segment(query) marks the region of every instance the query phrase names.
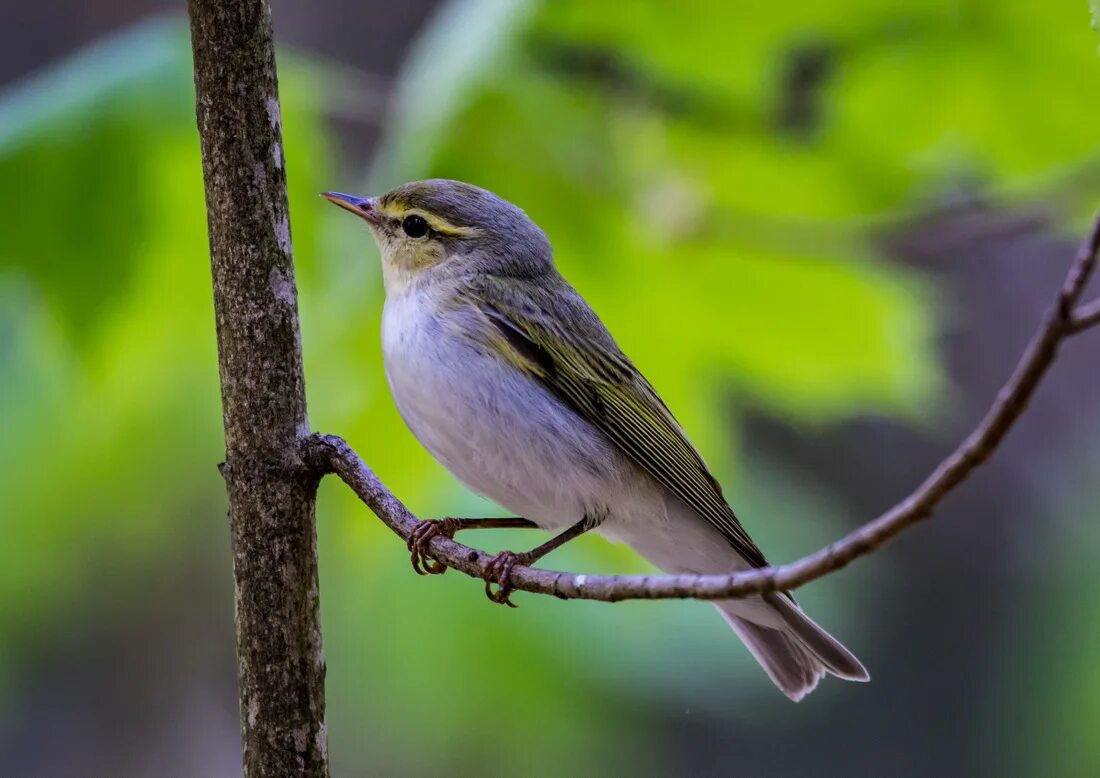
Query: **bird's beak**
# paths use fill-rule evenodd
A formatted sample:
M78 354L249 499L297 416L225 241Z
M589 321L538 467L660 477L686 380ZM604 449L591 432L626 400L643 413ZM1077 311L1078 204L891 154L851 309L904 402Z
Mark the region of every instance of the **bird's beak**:
M321 195L332 203L359 216L371 224L378 224L380 219L375 198L363 198L353 195L337 192L325 192Z

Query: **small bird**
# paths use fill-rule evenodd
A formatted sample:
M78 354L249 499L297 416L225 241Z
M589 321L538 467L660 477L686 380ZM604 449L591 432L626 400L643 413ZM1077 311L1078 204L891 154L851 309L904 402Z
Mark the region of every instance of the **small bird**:
M432 536L477 527L534 527L561 533L528 553L499 553L485 571L486 590L492 600L511 605L509 574L514 565L531 563L587 530L626 544L666 573L722 574L767 566L767 560L742 527L717 482L660 396L623 352L589 305L556 269L548 236L518 207L479 187L456 181L437 179L408 183L374 199L328 191L323 197L365 220L380 249L386 296L382 321L384 368L394 400L407 426L432 455L468 487L523 517L508 519L448 519L420 524L409 543L416 572L442 573L445 567L426 556L425 545ZM803 613L789 592L776 592L714 604L781 692L797 702L827 673L856 682L870 679L860 660Z

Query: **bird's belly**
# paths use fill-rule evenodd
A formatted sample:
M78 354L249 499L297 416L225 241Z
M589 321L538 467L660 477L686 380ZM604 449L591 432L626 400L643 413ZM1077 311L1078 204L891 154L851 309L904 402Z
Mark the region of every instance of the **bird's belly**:
M750 567L712 527L628 460L602 433L553 396L543 386L500 359L485 354L449 330L424 303L412 298L387 299L383 322L383 349L386 374L398 410L414 435L436 459L468 487L543 528L557 531L587 516L604 521L596 531L612 540L626 543L659 568L669 572L721 573ZM758 598L749 598L739 604L739 615L764 624L775 614Z
M470 488L549 530L567 526L594 512L605 510L625 479L624 468L630 466L599 432L552 396L547 390L508 364L483 353L437 324L430 323L398 335L384 335L385 370L396 405L410 430L435 458Z

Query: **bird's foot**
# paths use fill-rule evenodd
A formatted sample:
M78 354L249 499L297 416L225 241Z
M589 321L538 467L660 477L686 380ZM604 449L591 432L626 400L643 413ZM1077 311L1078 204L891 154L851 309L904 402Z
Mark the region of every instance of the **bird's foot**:
M511 582L511 572L515 565L526 565L530 563L531 559L529 554L518 554L508 551L502 551L496 555L487 563L483 576L486 594L491 601L511 607L517 607L510 599L510 594L513 589ZM493 590L492 585L495 581L497 589Z
M429 542L433 537L442 536L453 539L454 534L457 529L456 523L451 519L444 519L436 521L420 521L408 538L407 545L411 555L411 562L414 570L421 575L434 575L443 574L447 569L446 565L430 557L427 550Z

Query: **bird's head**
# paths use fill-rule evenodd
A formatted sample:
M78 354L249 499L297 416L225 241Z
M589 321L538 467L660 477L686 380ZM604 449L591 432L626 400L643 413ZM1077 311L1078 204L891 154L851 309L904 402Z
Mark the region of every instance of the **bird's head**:
M404 184L381 196L364 198L336 192L327 192L322 195L331 202L361 217L368 225L379 247L388 290L405 286L429 269L442 268L458 273L479 272L512 276L531 276L549 272L553 268L550 244L542 230L519 208L488 191L466 183L443 179L434 179Z

